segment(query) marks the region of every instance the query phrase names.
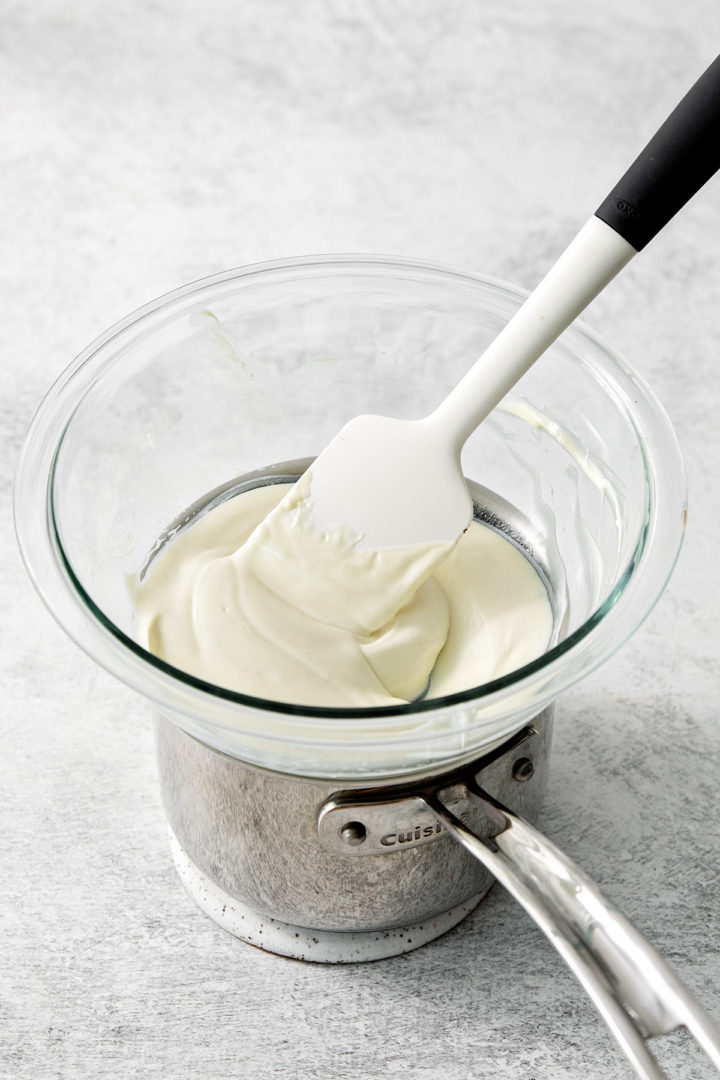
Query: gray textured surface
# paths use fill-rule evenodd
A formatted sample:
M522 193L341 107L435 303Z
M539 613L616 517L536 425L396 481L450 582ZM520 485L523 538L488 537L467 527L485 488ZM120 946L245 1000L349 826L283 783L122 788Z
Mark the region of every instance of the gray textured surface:
M194 908L172 869L154 769L151 734L142 703L92 665L65 639L32 593L15 550L8 511L15 458L35 404L57 373L89 340L130 309L187 280L257 259L319 251L380 251L439 259L531 286L718 46L720 15L716 0L481 2L187 2L4 0L0 47L2 250L0 457L3 706L0 815L0 1076L5 1080L150 1076L169 1078L446 1078L450 1080L616 1078L629 1074L582 993L520 910L498 890L458 929L414 954L370 965L331 969L275 958L234 941ZM681 563L660 605L623 653L560 702L545 831L585 867L661 950L715 1015L720 1017L720 795L717 523L720 518L717 343L720 326L720 183L716 180L592 307L586 319L642 369L670 411L684 450L690 478L691 524ZM680 1036L662 1040L661 1057L675 1078L708 1075Z

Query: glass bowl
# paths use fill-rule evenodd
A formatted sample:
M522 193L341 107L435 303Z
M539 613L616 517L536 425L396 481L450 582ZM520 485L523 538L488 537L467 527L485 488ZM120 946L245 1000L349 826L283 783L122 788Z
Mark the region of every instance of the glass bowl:
M686 513L684 472L675 436L665 413L646 384L621 357L578 322L547 352L468 441L462 463L481 507L486 504L542 570L554 602L555 642L542 657L502 678L443 698L371 710L298 707L231 692L190 676L149 654L135 641L129 581L140 574L157 548L201 510L228 496L248 477L298 474L297 460L312 459L353 415L370 412L414 419L432 411L523 301L524 292L493 280L440 266L372 256L331 256L273 262L233 270L179 289L132 314L88 347L54 384L34 418L19 464L16 485L16 523L21 549L36 587L56 619L91 657L151 701L166 717L213 748L263 768L315 778L407 776L468 760L524 725L566 688L608 658L642 622L668 580L682 542Z

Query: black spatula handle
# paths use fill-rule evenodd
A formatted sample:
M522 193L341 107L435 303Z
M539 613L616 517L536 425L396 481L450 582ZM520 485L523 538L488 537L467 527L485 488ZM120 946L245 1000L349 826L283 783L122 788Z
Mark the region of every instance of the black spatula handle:
M617 232L638 252L645 246L720 167L720 55L713 62L672 112L598 209L595 215Z

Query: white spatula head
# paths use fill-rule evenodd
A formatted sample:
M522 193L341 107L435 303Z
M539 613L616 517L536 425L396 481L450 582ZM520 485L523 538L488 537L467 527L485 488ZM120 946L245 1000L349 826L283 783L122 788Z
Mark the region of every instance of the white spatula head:
M338 525L348 526L359 535L358 548L378 548L410 544L455 542L467 527L472 517L472 501L461 472L457 452L430 419L407 421L365 414L350 421L318 457L311 468L310 500L314 525L320 532Z

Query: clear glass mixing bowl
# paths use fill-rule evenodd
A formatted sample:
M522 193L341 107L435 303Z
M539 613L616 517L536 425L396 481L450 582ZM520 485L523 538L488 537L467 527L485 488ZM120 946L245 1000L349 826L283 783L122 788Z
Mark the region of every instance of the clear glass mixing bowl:
M505 677L445 698L365 711L299 707L237 694L200 681L151 656L135 641L128 579L138 574L161 542L215 492L258 469L316 455L349 418L364 411L416 419L434 408L519 306L524 294L501 283L442 267L388 258L352 256L301 259L250 266L186 286L131 315L92 344L59 378L39 408L20 459L16 485L16 522L21 548L37 589L60 624L95 660L146 697L167 717L214 748L266 768L299 775L334 778L403 776L460 762L521 727L567 687L606 659L639 625L665 586L680 548L685 522L685 480L679 451L668 418L647 386L613 350L579 323L563 335L469 440L462 460L466 476L501 499L514 533L545 573L556 607L556 643L544 656Z

